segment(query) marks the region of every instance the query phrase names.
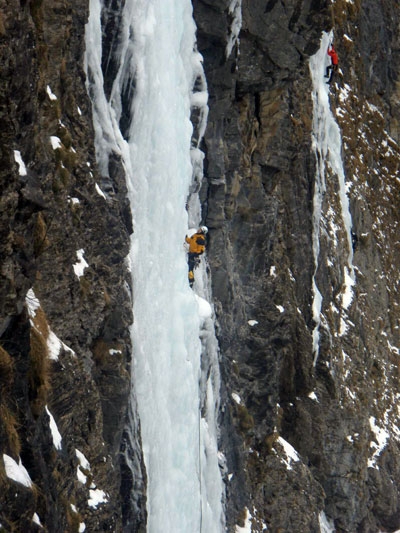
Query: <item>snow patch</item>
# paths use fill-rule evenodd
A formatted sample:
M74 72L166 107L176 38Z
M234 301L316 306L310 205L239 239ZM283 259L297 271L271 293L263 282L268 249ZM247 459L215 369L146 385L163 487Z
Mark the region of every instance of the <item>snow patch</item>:
M97 508L98 505L102 503L106 503L108 501L108 497L106 493L103 490L99 489L90 489L89 492L90 497L88 501L88 505L93 508Z
M78 257L78 262L73 265L73 268L76 276L79 278L83 276L85 268L89 266L85 259L83 258L83 254L86 252L82 249L76 251L77 259Z
M383 429L376 425L375 418L371 416L369 419L371 429L375 436L376 442L371 440L370 448L375 449L372 458L368 460L368 467L379 469L379 467L375 464L378 458L386 446L389 440L390 435L387 431Z
M106 200L107 200L106 196L97 183L95 185L96 192L102 197Z
M74 197L68 197L68 202L74 204L72 205L79 204L80 202L80 200L78 198Z
M233 392L231 395L234 401L239 405L242 403L241 400L240 396L236 393Z
M42 527L42 526L39 515L36 513L34 513L32 517L32 522L36 523L38 526Z
M24 162L21 155L20 151L16 150L14 150L14 158L19 167L19 175L22 176L26 176L27 174L27 170Z
M253 319L249 319L251 320L248 320L248 324L252 327L256 326L258 323L258 321Z
M84 454L77 449L75 449L75 452L77 459L78 457L79 465L77 468L77 477L78 481L84 485L85 485L87 481L87 477L83 471L81 470L83 469L87 471L90 471L90 464L89 462L84 455Z
M62 143L60 138L56 136L50 136L50 140L53 150L54 150L58 149L62 147Z
M50 419L50 423L49 423L52 436L53 440L54 447L58 450L62 450L62 437L59 431L56 423L53 416L46 405L45 408L48 415Z
M57 96L53 93L49 85L47 85L46 91L49 97L49 99L53 101L57 100Z
M31 488L33 484L31 479L27 471L23 465L21 460L19 457L19 464L13 458L6 454L3 454L3 458L6 474L9 478L23 485L28 488Z
M77 449L75 449L75 451L76 457L77 457L81 467L85 469L86 470L90 470L90 464L89 462L81 451Z
M288 470L292 470L292 468L291 463L300 461L300 459L295 449L285 440L281 437L280 436L277 440L278 443L282 446L287 457L287 461L283 458L281 458L284 463L285 463Z
M28 312L28 314L30 318L34 318L36 314L36 310L40 307L40 303L38 299L35 295L33 290L32 288L28 290L25 300L27 306Z

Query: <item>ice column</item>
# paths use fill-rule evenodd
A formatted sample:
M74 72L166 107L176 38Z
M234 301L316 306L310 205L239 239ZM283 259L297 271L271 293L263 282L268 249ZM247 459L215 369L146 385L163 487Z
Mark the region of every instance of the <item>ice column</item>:
M222 483L218 465L217 450L216 407L217 403L215 382L203 380L199 358L211 347L217 354L217 347L210 341L201 343L199 336L201 331L212 329L211 316L204 312L204 300L197 298L188 286L186 255L183 244L188 225L188 214L185 207L194 172L198 176L202 158L197 146L191 145L193 128L190 120L191 106L201 107L201 137L206 116L206 86L199 72L200 57L195 48L195 28L190 0L127 0L124 6L118 35L119 65L109 99L104 95L101 65L101 0L91 0L86 42L87 54L88 89L92 99L96 139L96 153L102 173L107 176L109 155L113 151L121 156L126 173L134 225L130 257L132 267L134 324L132 329L133 351L133 383L137 398L141 427L144 458L148 477L147 504L149 533L217 533L223 531ZM191 90L200 78L202 88L195 93ZM201 402L208 414L203 419L200 412Z

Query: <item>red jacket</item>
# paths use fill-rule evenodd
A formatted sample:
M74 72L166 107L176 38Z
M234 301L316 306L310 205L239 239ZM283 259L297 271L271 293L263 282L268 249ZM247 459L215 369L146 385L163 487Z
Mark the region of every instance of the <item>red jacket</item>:
M327 53L331 58L332 64L334 65L338 65L338 56L335 50L332 45L332 47L328 49Z

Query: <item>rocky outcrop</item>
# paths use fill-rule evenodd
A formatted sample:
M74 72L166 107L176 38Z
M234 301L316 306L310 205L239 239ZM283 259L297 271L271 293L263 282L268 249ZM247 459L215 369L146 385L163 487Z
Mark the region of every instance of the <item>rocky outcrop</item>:
M131 441L140 436L123 434L128 415L131 349L129 327L132 321L130 275L125 264L132 230L124 180L117 160L113 161L113 186L103 192L94 156L94 135L83 67L85 27L88 16L88 1L71 4L62 0L13 0L0 3L0 35L1 197L0 222L1 272L0 299L1 417L0 448L10 459L0 460L1 484L0 524L5 531L68 531L86 531L122 530L122 521L131 521L130 496L134 485L139 500L143 492L142 479L133 480L126 461L134 462ZM32 486L15 481L10 465L23 465L30 477ZM141 453L135 459L140 476ZM135 522L141 523L137 508Z
M210 229L209 256L220 345L224 400L221 415L221 446L227 458L227 522L229 531L251 516L253 531L318 531L325 514L338 531L393 531L399 528L398 414L396 410L398 339L397 255L398 227L396 216L398 200L398 129L397 125L399 33L395 23L397 8L393 2L276 2L242 1L241 37L231 52L226 47L235 24L234 2L195 0L194 11L208 85L210 113L204 141L206 182L202 189L203 217ZM342 130L343 152L353 225L354 263L357 281L348 314L340 313L349 247L340 213L337 178L332 170L328 176L320 232L319 266L314 278L323 297L319 355L314 365L313 341L312 282L315 268L312 244L316 162L312 147L312 118L311 83L308 60L319 48L321 33L333 29L341 67L331 91L331 107ZM299 454L290 456L293 450L284 443L290 443Z

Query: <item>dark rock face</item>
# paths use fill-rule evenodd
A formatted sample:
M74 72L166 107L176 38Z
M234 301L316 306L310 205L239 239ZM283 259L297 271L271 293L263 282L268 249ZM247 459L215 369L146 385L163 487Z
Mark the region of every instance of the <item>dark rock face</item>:
M143 496L143 487L127 473L126 461L135 462L140 475L141 454L132 451L132 435L122 435L128 414L131 348L129 326L132 322L130 276L125 265L132 228L124 180L117 160L112 162L113 195L106 199L96 188L96 182L101 183L95 164L90 102L86 92L83 65L85 26L88 16L88 1L73 2L38 0L22 1L0 1L0 110L1 122L0 174L1 186L0 211L1 251L0 318L1 421L0 450L18 463L20 458L32 480L33 488L29 488L6 477L3 457L0 466L0 524L7 531L36 531L41 529L33 519L36 512L45 531L77 531L84 522L87 531L120 531L130 512L130 491L135 490L137 501ZM25 302L30 287L41 304L29 317ZM78 276L72 267L79 262L78 250L83 250L87 265ZM61 448L56 448L50 412L62 437ZM13 151L18 151L27 169L22 169ZM135 522L140 523L140 511L136 510ZM58 357L51 354L56 345ZM134 428L134 414L130 414Z
M242 1L242 23L240 41L226 58L226 45L233 17L228 3L197 0L193 2L199 42L208 83L210 113L203 148L206 154L206 182L202 189L203 214L210 231L209 256L220 345L223 382L223 406L221 416L221 446L227 458L227 516L228 532L243 524L247 508L252 518L252 531L302 531L320 531L319 515L322 510L338 531L394 531L400 527L398 450L396 399L397 395L398 307L396 268L399 231L397 222L398 190L398 124L396 116L399 100L397 69L399 65L398 7L395 2L318 2ZM348 246L340 213L336 175L330 171L323 207L318 266L315 279L323 298L319 356L314 366L313 344L312 283L315 268L312 246L313 200L315 181L315 157L312 150L312 118L311 83L308 60L319 48L322 30L329 31L333 25L341 69L331 92L331 106L342 131L346 179L353 184L349 194L353 228L354 263L357 283L347 316L337 312L342 296ZM287 469L280 436L294 447L301 458ZM388 433L386 445L376 456L379 427ZM348 332L342 333L341 319L347 322ZM336 242L330 237L336 223ZM330 208L338 213L332 221ZM343 89L351 92L345 100Z
M322 510L339 533L394 531L400 528L400 475L397 402L399 395L399 178L399 7L396 1L242 0L240 42L227 49L230 36L234 40L236 14L228 0L193 0L193 6L208 84L210 113L204 143L206 180L201 191L204 218L211 231L208 250L221 354L222 397L220 446L226 457L226 518L229 533L251 515L252 531L319 532ZM0 524L5 531L78 531L84 523L87 531L143 531L145 527L145 476L140 446L140 430L133 402L129 402L131 347L129 332L132 316L130 277L124 262L133 230L121 163L114 153L110 158L108 176L101 176L96 168L90 107L83 68L84 30L88 15L88 1L0 0L0 451ZM322 31L333 27L341 67L331 91L331 107L341 128L343 154L353 226L353 261L356 277L352 304L344 310L345 259L350 252L343 223L335 172L328 170L320 227L318 267L315 271L312 241L316 161L312 146L312 107L309 57L318 50ZM118 62L115 39L124 1L104 0L102 13L105 91L109 95ZM313 275L322 296L319 354L313 353ZM4 460L24 465L33 486L11 479ZM77 275L75 271L81 252L88 265ZM125 113L120 124L124 132L130 124Z

